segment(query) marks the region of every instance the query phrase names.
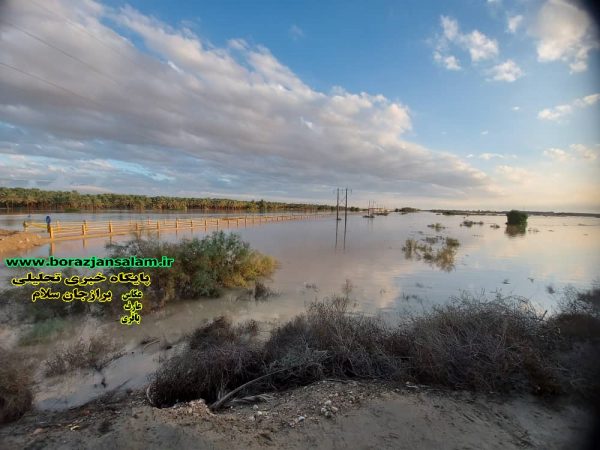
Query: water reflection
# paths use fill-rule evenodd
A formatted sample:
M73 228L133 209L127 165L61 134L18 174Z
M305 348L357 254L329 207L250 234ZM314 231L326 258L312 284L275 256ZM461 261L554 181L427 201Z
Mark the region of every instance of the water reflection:
M525 225L506 225L505 234L512 238L517 237L523 236L525 235L527 230L527 226Z

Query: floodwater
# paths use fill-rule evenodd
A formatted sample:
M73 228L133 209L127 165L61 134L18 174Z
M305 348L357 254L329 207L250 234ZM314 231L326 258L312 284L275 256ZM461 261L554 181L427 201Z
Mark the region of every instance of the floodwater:
M109 364L102 372L82 373L48 379L40 377L36 402L39 408L57 409L80 404L111 389L142 386L164 357L174 350L160 351L160 344L140 345L141 341L155 338L165 342L176 342L204 321L220 315L229 315L235 320L256 319L266 328L302 312L309 302L341 292L343 285L348 279L353 287L350 295L358 309L369 314L380 314L390 320L426 310L466 291L475 294L497 292L530 298L539 309L552 311L562 291L568 285L587 290L600 274L600 219L587 217L531 216L525 233L507 233L504 216L446 216L423 212L411 214L392 214L369 219L349 214L346 226L334 216L300 221L276 222L252 226L225 229L237 233L254 248L278 259L280 266L268 284L280 294L265 301L249 300L238 291L229 291L220 299L202 299L171 304L159 313L142 315L142 325L126 327L112 321L99 322L95 319L81 324L73 324L64 334L66 340L101 332L116 339L125 349L125 355ZM406 239L422 240L437 236L456 238L460 243L452 263L442 266L417 257L409 258L403 250ZM108 238L56 242L24 252L18 256L105 256ZM168 241L206 235L204 230L156 233L152 237ZM0 228L19 228L26 215L0 216ZM55 220L93 220L92 215L71 214ZM115 219L118 213L96 215L97 220ZM466 219L484 224L469 227L460 225ZM11 273L2 265L0 275L5 280ZM127 241L128 236L113 237L112 242ZM436 230L427 225L438 223L445 228ZM46 344L48 353L60 342Z

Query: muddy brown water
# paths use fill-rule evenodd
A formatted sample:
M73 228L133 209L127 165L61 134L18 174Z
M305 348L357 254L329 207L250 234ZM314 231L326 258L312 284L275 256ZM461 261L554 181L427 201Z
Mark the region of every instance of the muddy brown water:
M344 233L344 221L336 222L335 218L277 223L225 229L239 234L256 249L278 259L280 266L268 284L280 294L265 301L247 300L240 291L228 291L221 299L202 299L171 304L159 313L143 315L142 325L126 327L109 318L69 324L61 335L38 347L39 354L50 354L55 348L81 336L101 333L117 341L125 354L99 372L85 371L50 378L37 374L36 407L43 409L62 409L81 404L112 389L123 389L143 386L160 361L178 349L161 350L165 342L175 343L204 321L220 315L228 315L235 320L256 319L264 330L303 311L308 303L340 292L347 279L353 286L351 295L357 309L370 314L380 314L389 320L396 320L408 314L417 314L460 294L462 290L477 294L484 292L491 296L496 291L530 298L540 310L552 311L564 288L570 286L586 290L600 276L600 218L531 216L526 232L515 235L506 231L505 216L446 216L423 212L403 215L394 213L370 219L351 214ZM402 250L406 239L422 240L434 236L451 237L460 240L452 268L445 270L422 259L408 258ZM105 256L108 238L56 242L10 256ZM95 215L87 214L53 215L53 220L104 220L129 217L132 213L114 212ZM25 330L18 324L2 324L0 334L7 343L17 346L18 334ZM204 229L153 235L154 239L169 241L205 235ZM0 228L19 228L27 215L0 215ZM0 279L5 283L13 272L1 264ZM470 227L460 226L465 219L485 223ZM125 242L129 236L113 237L112 242ZM444 228L437 231L426 225L440 223ZM189 217L189 215L170 213L169 217ZM139 342L155 340L160 343L143 345ZM145 218L166 215L141 214ZM41 220L35 214L31 220Z

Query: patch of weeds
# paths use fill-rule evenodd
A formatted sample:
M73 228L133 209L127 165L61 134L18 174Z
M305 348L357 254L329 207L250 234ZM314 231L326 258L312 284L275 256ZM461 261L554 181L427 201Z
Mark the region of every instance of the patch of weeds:
M31 408L33 397L31 389L32 383L30 372L23 362L23 358L16 352L0 348L0 423L7 423L18 419Z
M99 371L108 363L121 355L117 350L116 344L109 337L97 335L86 339L82 338L76 342L56 350L45 362L46 367L44 372L49 376L55 376L79 369L93 369Z
M461 226L469 227L469 228L475 225L480 225L480 226L484 225L484 223L483 221L475 222L477 221L465 220L461 223Z
M432 228L436 231L439 231L445 229L446 227L439 223L434 223L436 224L432 224L426 225L430 228Z
M50 319L47 319L43 321L34 323L30 329L20 337L19 344L25 346L39 344L49 340L62 332L67 324L67 320L63 318L54 318Z

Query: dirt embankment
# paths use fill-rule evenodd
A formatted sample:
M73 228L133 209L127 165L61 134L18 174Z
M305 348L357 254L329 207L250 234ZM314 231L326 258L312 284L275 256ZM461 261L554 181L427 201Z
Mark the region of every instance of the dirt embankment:
M401 389L377 383L323 381L301 388L252 399L245 404L239 404L214 415L201 400L178 404L171 408L157 409L147 404L143 392L120 393L72 410L58 413L28 413L20 421L0 427L1 447L7 449L37 448L54 449L156 449L169 448L220 449L302 449L307 448L330 449L428 449L432 448L465 449L582 448L591 427L591 413L586 407L567 402L548 404L537 398L521 396L505 400L462 392L445 392L408 384Z
M0 255L21 250L24 250L43 244L44 240L41 236L35 233L11 230L0 229Z

